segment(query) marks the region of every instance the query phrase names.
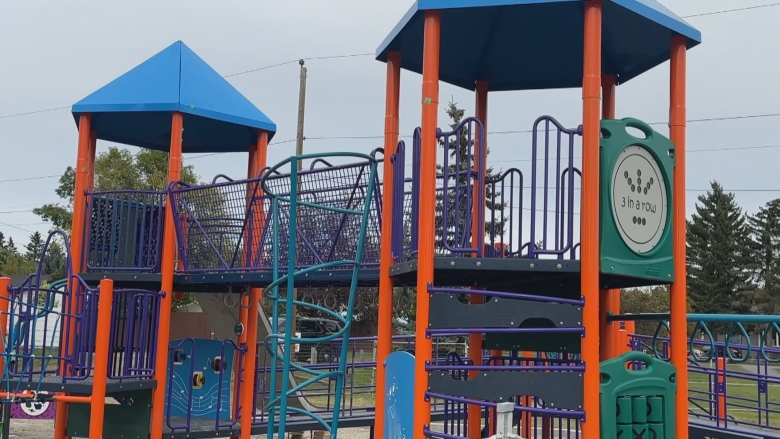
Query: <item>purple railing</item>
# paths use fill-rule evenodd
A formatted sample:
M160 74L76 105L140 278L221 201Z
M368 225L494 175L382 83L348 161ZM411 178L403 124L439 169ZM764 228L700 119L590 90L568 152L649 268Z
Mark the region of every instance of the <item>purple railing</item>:
M91 271L116 271L159 272L161 259L161 238L162 234L166 193L161 191L148 191L123 190L119 191L89 192L86 195L85 249L87 269Z
M477 137L482 125L476 118L467 118L450 131L437 130L437 140L442 151L437 174L436 215L437 254L445 256L467 256L577 259L578 255L579 225L577 221L581 175L575 155L582 128L567 129L550 116L542 116L533 125L530 166L507 169L488 179L484 167L474 168L477 155L484 156L484 144ZM260 270L270 270L271 219L265 215L269 208L269 199L259 193L259 181L265 169L256 178L235 180L220 174L210 184L191 187L181 182L173 183L167 192L141 191L109 191L87 193L87 226L85 237L88 269L92 271L159 272L164 209L170 196L174 212L181 272L190 273ZM410 161L405 143L400 141L397 152L387 161L393 168L394 181L392 251L394 259L399 262L415 258L417 253L421 132L417 127L413 136ZM359 198L369 183L361 172L366 163L335 164L319 159L309 164L309 169L300 173L300 198L321 204L349 206L350 200ZM332 260L351 235L349 221L335 213L331 215L307 214L303 209L296 225L299 242L299 269ZM382 181L378 174L363 261L366 266L378 266L382 203ZM269 185L282 192L289 191L289 173L276 172L269 180ZM486 225L482 245L474 246L472 223L476 214ZM473 212L474 197L486 198L486 211ZM280 234L284 236L289 225L283 214L279 226ZM409 178L404 167L411 162ZM384 153L379 147L372 154Z
M777 368L780 363L780 347L769 347L734 343L716 342L693 340L694 349L712 348L716 350L708 361L698 361L690 354L688 361L689 377L688 381L691 425L699 424L726 430L753 429L761 429L769 437L780 436L780 400L778 396L780 385L780 375ZM655 337L635 334L630 336L629 343L632 350L644 351L663 359L668 359L670 350L670 339L666 337ZM721 355L726 349L730 349L741 358L746 358L750 352L749 359L743 363L737 363Z
M549 255L562 260L566 254L573 252L576 244L574 240L574 224L576 193L574 184L576 171L574 164L575 138L582 135L581 126L574 130L566 129L551 116L541 116L533 124L531 157L530 232L528 254L531 259Z
M182 271L188 273L224 271L244 271L250 269L270 270L272 266L272 218L265 213L270 211L270 198L260 193L259 184L261 178L254 178L193 187L180 183L172 184L169 190L173 204ZM358 224L342 212L327 212L302 206L297 213L296 232L298 243L296 259L300 268L342 259L341 255L353 246ZM368 161L332 166L323 161L325 166L299 172L299 197L304 201L348 210L361 201L369 184L378 185L380 181L369 182ZM363 260L366 265L377 265L379 258L381 192L377 191L373 196ZM268 186L281 196L289 195L289 174L275 174L267 179ZM286 211L281 211L278 227L280 239L285 239L290 226ZM280 265L285 265L287 248L280 250Z
M10 288L8 320L9 328L7 349L3 354L5 358L7 377L38 385L45 379L58 379L62 382L86 380L94 369L94 357L97 329L97 313L98 289L89 287L77 276L72 276L71 281L75 286L74 290L67 284L61 289L42 287L35 276L30 276L22 285ZM127 379L150 378L154 375L155 354L161 293L138 290L114 290L109 343L110 350L108 379ZM73 353L68 355L66 348L69 344L73 346ZM61 369L64 363L66 370Z

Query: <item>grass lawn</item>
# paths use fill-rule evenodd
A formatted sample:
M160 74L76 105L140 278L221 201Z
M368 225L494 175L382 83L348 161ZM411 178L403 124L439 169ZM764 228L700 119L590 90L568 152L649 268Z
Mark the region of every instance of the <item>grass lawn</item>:
M771 375L767 376L767 392L762 394L759 404L759 383L755 376L750 376L746 374L756 373L755 365L728 364L725 378L726 386L726 395L725 400L727 417L732 420L780 427L780 402L780 374ZM716 396L707 394L711 391L711 384L717 380L713 373L705 373L691 370L689 374L689 395L696 401L691 401L688 407L696 413L707 414L711 409L715 414Z

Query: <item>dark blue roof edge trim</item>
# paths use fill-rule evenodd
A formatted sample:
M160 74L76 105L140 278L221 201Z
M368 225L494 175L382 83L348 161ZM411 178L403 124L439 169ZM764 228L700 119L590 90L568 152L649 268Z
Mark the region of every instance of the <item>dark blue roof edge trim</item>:
M417 2L415 1L411 7L388 34L376 50L376 59L386 62L386 55L387 49L394 40L419 11Z
M185 113L210 119L242 126L249 128L253 128L268 131L270 135L276 131L276 124L272 122L268 123L236 116L230 116L223 113L208 110L201 108L192 108L184 105L180 105L178 111Z
M670 16L658 10L635 0L610 0L615 4L652 20L657 23L685 37L698 43L701 43L701 32L686 22L681 18L677 16ZM630 6L626 3L629 2Z

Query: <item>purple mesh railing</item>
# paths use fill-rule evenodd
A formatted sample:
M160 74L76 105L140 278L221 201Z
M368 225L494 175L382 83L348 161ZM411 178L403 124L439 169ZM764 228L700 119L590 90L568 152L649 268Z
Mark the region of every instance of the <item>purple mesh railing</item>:
M243 271L250 269L270 270L272 266L271 255L271 216L264 213L270 211L270 198L258 192L260 177L192 187L181 183L172 184L169 190L172 200L182 268L184 273ZM358 224L350 216L337 212L325 213L301 207L297 215L296 229L299 243L296 259L302 268L330 261L343 259L340 255L353 245ZM324 162L325 166L303 171L299 174L300 198L314 203L347 209L362 199L369 184L379 185L379 180L369 182L368 161L332 166ZM373 197L363 259L365 266L378 265L380 236L381 192L376 191ZM289 174L276 174L268 179L268 185L283 196L289 192ZM280 239L284 239L290 226L286 213L282 212L279 221ZM285 265L287 256L285 248L280 251L281 265Z
M150 191L120 190L118 191L88 192L86 196L85 248L87 269L91 271L114 271L159 272L161 259L161 243L166 195L164 191Z

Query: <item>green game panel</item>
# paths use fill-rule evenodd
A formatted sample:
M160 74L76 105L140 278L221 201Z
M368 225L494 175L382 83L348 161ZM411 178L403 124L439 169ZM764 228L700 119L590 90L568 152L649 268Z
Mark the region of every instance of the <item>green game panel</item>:
M672 234L672 182L674 163L674 144L645 123L632 117L619 120L601 120L600 167L600 206L601 210L600 233L600 269L604 274L642 279L646 285L669 283L674 281Z

